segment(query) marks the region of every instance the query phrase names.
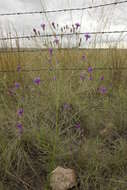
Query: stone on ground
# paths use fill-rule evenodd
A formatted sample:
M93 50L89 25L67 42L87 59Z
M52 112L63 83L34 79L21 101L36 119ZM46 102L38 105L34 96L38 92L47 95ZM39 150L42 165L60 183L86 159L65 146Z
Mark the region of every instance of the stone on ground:
M66 168L68 169L66 169L62 167L58 166L55 170L52 171L50 181L50 185L52 188L52 190L67 190L75 186L76 186L76 175L74 170L72 169Z

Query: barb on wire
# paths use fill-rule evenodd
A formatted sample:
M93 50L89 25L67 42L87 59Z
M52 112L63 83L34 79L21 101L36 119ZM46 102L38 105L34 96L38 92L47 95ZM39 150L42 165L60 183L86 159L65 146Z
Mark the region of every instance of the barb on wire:
M13 16L24 15L39 14L55 13L60 12L76 11L80 11L90 9L100 8L103 7L115 5L126 3L127 3L127 0L125 0L123 1L115 2L103 4L90 6L87 7L77 8L61 9L55 10L37 11L32 11L24 12L20 12L4 13L0 13L0 16Z
M3 41L8 40L12 40L25 39L29 39L27 40L34 38L40 38L51 37L68 36L79 35L83 35L87 34L91 35L102 34L116 34L123 33L127 33L127 30L122 30L120 31L107 31L91 32L81 32L77 33L79 32L71 33L66 33L50 34L34 35L28 35L20 36L4 37L0 38L0 42L1 40Z

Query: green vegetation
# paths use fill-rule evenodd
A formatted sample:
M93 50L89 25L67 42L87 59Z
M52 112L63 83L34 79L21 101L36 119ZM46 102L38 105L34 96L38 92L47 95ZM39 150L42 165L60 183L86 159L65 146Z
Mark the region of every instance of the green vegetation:
M81 50L77 49L68 49L66 50L53 50L53 55L48 51L37 52L9 53L0 53L0 70L6 71L7 70L16 72L1 72L0 75L0 190L50 190L49 183L50 172L58 166L73 168L77 172L78 184L74 190L127 190L127 85L127 70L122 68L127 68L127 50L117 49L85 49ZM43 70L26 72L26 70L42 69L47 68ZM21 70L16 71L20 64ZM90 67L93 70L89 71ZM85 55L85 58L81 57Z

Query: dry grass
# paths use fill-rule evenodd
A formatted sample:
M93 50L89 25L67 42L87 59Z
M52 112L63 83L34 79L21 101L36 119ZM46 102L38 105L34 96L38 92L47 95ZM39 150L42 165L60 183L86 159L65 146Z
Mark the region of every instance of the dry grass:
M105 190L109 189L122 190L126 190L127 170L127 154L126 150L127 144L127 136L126 132L127 128L127 109L126 84L127 80L126 75L126 70L120 70L120 67L126 67L126 50L115 49L95 50L77 50L66 50L54 50L52 58L48 51L33 53L16 53L0 54L0 70L16 70L19 63L22 69L47 68L47 71L28 72L0 73L0 123L0 188L4 190L21 190L35 189L40 190L45 189L49 189L48 179L51 171L58 165L74 168L77 173L79 181L77 189L86 190ZM90 65L93 68L107 68L111 67L114 70L93 70L92 74L93 80L89 80L89 74L87 70ZM9 89L14 89L14 82L20 83L20 87L14 91L11 95L8 92ZM100 94L98 90L99 86L105 86L107 90L107 94ZM17 110L22 107L25 111L22 117L17 117ZM23 124L23 133L20 135L17 126L18 121ZM61 68L86 68L86 71L78 70L58 70ZM41 78L40 85L35 85L33 81L37 77ZM82 60L82 55L86 55L86 59ZM104 80L99 79L104 75ZM82 74L85 78L81 79ZM77 124L80 125L77 129Z

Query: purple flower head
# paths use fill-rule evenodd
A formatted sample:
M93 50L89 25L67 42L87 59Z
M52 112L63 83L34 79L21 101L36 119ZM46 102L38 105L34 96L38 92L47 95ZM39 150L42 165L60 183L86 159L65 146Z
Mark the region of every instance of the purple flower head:
M107 91L106 87L103 87L103 86L99 88L99 92L104 95L105 93L106 95Z
M23 115L24 111L23 108L20 108L17 113L19 117Z
M54 43L58 44L59 42L60 41L56 38L54 41Z
M84 55L82 55L82 60L85 60L86 58L86 56Z
M80 124L81 123L79 123L74 126L78 129L81 127Z
M40 77L38 77L34 79L34 83L38 85L40 84Z
M33 32L34 32L36 36L37 34L37 32L35 28L33 28Z
M104 76L100 76L102 77L99 79L103 81L104 80Z
M15 87L17 90L20 86L20 84L16 82L15 83Z
M90 75L89 80L93 80L93 78L91 74Z
M53 49L51 48L49 48L49 53L51 57L53 53Z
M17 67L17 68L18 73L21 69L21 66L19 64Z
M80 26L80 24L79 23L75 23L76 28L77 30Z
M87 32L85 35L86 41L91 37Z
M41 26L44 32L46 25L45 24L41 24Z
M88 67L88 73L92 73L93 70L92 67Z
M23 125L20 123L18 123L17 126L18 129L20 134L23 132Z

